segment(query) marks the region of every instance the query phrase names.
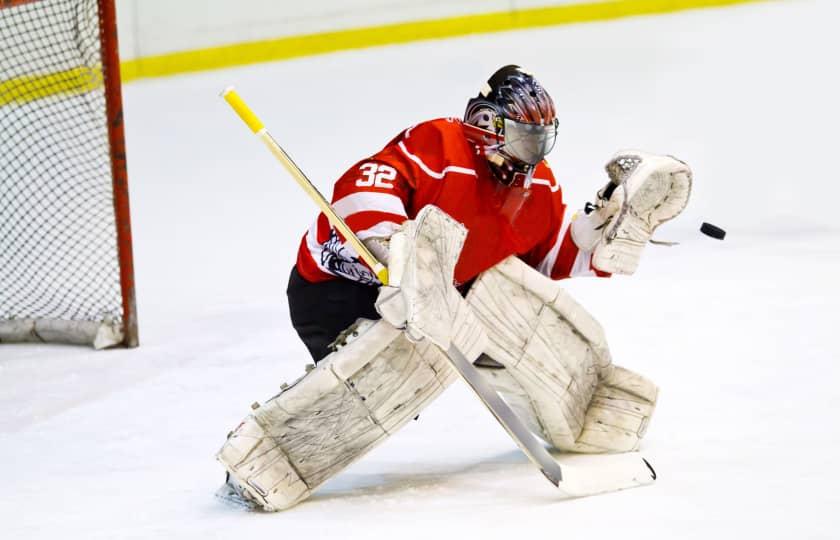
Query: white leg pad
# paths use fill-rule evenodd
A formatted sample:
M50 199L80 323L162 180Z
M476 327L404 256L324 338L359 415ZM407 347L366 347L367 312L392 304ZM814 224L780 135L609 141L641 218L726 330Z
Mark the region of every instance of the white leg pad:
M469 292L467 301L484 325L489 338L485 353L506 367L507 375L485 371L496 388L527 422L540 428L537 432L558 449L581 452L627 451L637 448L655 405L657 391L655 385L638 375L613 365L601 325L567 294L558 282L547 278L513 256L481 275Z
M320 485L366 453L414 417L457 377L446 356L430 342L413 343L400 331L383 321L365 321L358 329L358 336L327 357L306 375L260 406L231 433L217 456L242 494L267 511L287 509L305 499Z
M545 438L543 426L541 425L531 397L517 380L511 375L511 371L507 369L487 368L477 367L478 371L488 380L495 391L499 394L533 434Z
M610 452L630 452L638 449L656 405L658 394L658 387L648 379L627 369L614 365L601 372L601 378L586 412L583 428L574 445L570 450L589 453Z

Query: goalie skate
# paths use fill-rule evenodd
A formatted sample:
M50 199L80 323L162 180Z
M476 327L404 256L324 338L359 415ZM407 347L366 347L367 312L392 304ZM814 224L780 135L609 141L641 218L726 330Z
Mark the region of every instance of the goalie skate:
M229 436L217 456L229 475L230 488L225 492L228 499L242 500L248 507L253 502L265 511L288 509L308 497L317 487L365 454L414 417L455 379L455 375L444 354L429 342L414 344L403 333L383 321L360 321L347 335L347 343L327 357L300 379L257 408Z
M242 485L231 479L230 474L226 472L225 481L217 490L215 496L219 499L233 506L253 511L260 511L262 508L258 501L253 498Z

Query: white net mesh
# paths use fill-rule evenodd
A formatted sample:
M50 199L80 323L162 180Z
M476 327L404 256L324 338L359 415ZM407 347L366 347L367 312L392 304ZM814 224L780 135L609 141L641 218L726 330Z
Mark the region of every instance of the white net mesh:
M0 322L24 319L56 319L78 321L122 320L122 304L115 224L110 154L100 45L98 4L96 0L48 0L17 2L0 2Z

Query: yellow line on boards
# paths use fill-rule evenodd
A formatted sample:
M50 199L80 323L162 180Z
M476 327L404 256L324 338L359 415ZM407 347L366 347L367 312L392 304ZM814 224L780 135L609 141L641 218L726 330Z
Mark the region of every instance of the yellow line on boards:
M50 96L58 96L79 95L101 87L103 83L103 75L100 67L88 67L84 66L42 75L30 75L13 78L0 82L0 106L14 103L22 104Z
M141 78L162 76L302 57L339 51L426 40L539 27L608 20L640 15L662 14L692 9L720 7L738 4L761 2L766 0L612 0L462 16L441 19L408 22L251 42L139 58L123 62L121 71L123 82Z
M144 57L121 62L121 73L123 82L150 77L157 77L302 57L340 51L419 41L559 25L609 20L633 16L661 14L693 9L721 7L738 4L764 2L769 0L606 0L528 9L469 15L432 20L425 20L287 37ZM0 81L0 107L14 102L20 104L55 95L77 95L102 87L101 67L81 67L48 74L22 76Z

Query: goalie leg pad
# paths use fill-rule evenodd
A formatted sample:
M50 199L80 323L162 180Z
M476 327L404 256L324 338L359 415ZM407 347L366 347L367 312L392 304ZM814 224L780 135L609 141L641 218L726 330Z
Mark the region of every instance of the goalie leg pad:
M494 390L498 393L532 433L544 437L544 429L539 420L531 397L518 381L513 377L509 369L487 368L476 366L478 370L490 383Z
M300 379L260 406L233 431L217 455L238 490L265 510L274 511L288 508L307 498L316 488L370 450L414 417L455 379L456 375L444 354L429 342L413 343L401 332L383 321L360 321L355 338L327 357Z
M658 389L654 383L642 376L624 368L614 365L602 372L600 381L594 393L586 413L582 430L571 450L588 453L613 452L627 452L637 450L641 440L645 434L658 397Z
M495 387L510 404L518 404L517 411L527 417L527 424L540 426L539 433L556 448L575 452L602 452L625 451L637 448L656 402L656 387L644 378L613 365L602 327L554 281L544 276L513 256L481 275L470 290L467 301L486 328L490 340L485 353L506 367L509 379L488 372Z
M396 327L403 327L416 342L426 337L445 351L453 344L467 359L474 360L482 351L485 339L480 322L476 320L468 306L453 284L454 270L467 234L466 228L437 207L430 205L423 208L414 219L403 223L402 230L390 238L390 253L389 286L381 288L376 307L382 317Z

